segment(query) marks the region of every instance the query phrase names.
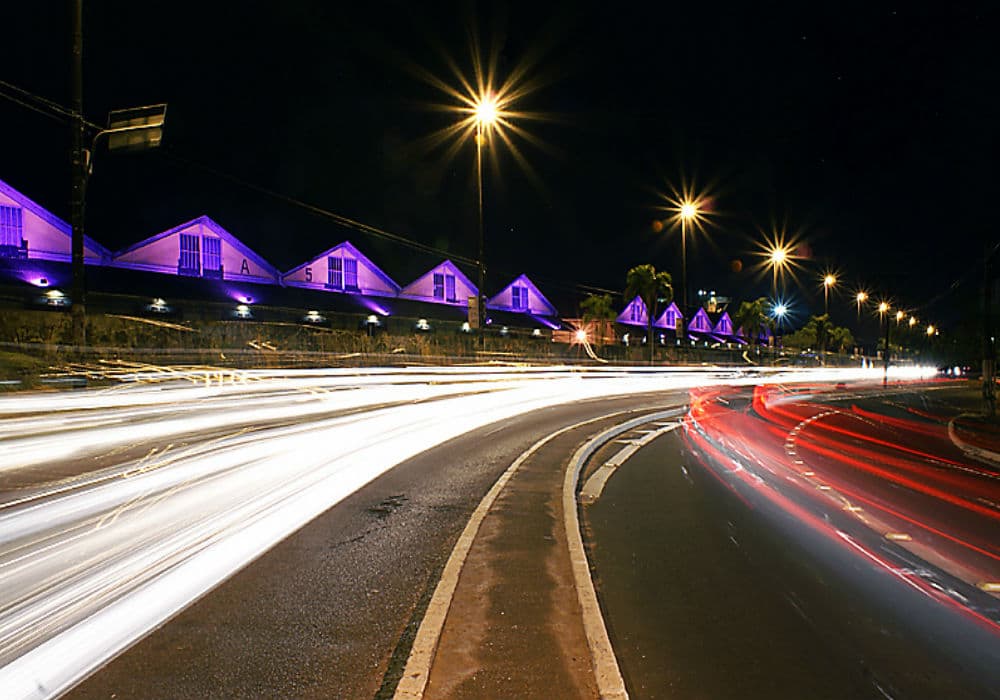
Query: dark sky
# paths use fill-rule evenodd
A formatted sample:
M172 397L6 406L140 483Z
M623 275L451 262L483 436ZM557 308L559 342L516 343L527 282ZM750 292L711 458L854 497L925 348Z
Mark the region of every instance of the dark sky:
M424 146L425 138L453 118L427 106L449 100L414 75L415 66L450 80L444 54L471 72L469 32L497 51L501 79L526 63L540 88L517 105L548 119L522 123L543 145L514 138L534 172L530 178L503 148L490 153L485 211L492 292L524 270L555 300L576 282L620 290L628 267L648 261L680 277L679 238L652 232L659 192L686 177L713 189L714 225L689 246L689 284L746 299L767 292L768 282L750 274L754 244L777 223L802 234L812 255L801 275L800 308L817 308L817 275L828 265L841 271L845 285L881 287L909 307L932 299L977 262L986 241L996 240L996 128L1000 121L996 18L986 3L657 3L654 10L614 3L455 5L424 3L254 2L85 2L85 109L90 120L103 122L108 109L164 101L170 104L163 151L127 157L100 152L89 194L87 232L113 251L205 212L284 271L348 237L403 285L437 260L355 232L201 168L197 164L466 257L476 257L474 147L470 141L451 159ZM6 11L0 78L56 102L69 103L69 3L24 3ZM8 100L1 100L2 179L68 219L67 128ZM731 260L743 259L745 272L731 273ZM841 298L838 315L854 308Z

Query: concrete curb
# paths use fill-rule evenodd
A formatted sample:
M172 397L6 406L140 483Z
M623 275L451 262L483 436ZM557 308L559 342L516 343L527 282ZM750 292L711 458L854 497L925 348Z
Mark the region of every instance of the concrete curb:
M948 421L948 435L953 444L967 455L992 464L995 466L1000 466L1000 453L994 452L990 450L972 445L958 437L957 432L954 426L956 420L964 416L971 416L975 414L961 414Z
M629 696L609 638L593 583L580 529L577 507L576 487L584 464L603 444L617 436L646 423L676 416L677 408L643 416L606 430L580 447L571 459L565 475L563 490L564 522L574 578L583 615L583 620L597 686L601 700L627 700Z
M548 435L535 443L518 457L498 479L474 511L453 549L430 601L413 643L404 671L393 696L394 700L419 700L424 694L440 638L458 583L461 572L482 523L496 499L521 465L548 442L574 429L618 415L634 413L635 408L614 412L573 424ZM652 419L644 417L636 420L641 424ZM572 510L575 521L575 500ZM576 537L579 541L579 531L577 526ZM586 582L590 583L588 571Z

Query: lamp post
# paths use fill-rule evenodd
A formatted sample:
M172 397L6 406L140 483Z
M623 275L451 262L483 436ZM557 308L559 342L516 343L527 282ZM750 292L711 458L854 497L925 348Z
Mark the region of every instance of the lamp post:
M823 277L824 297L824 313L828 315L829 311L828 306L829 291L837 282L836 276L828 273Z
M686 234L688 223L696 218L699 212L695 203L691 201L686 201L681 204L679 212L681 222L682 238L682 270L683 302L685 318L689 318L688 292L688 288L686 266Z
M884 323L885 328L883 357L884 365L883 387L887 386L888 371L889 365L889 356L890 324L885 316L891 307L888 302L884 301L879 303L878 310L880 318L880 323Z
M783 245L776 245L768 251L767 263L771 265L772 269L772 297L777 298L778 294L777 286L779 271L784 269L788 261L789 250Z
M478 292L477 296L478 318L478 327L481 347L485 347L485 305L484 301L486 272L485 263L484 204L483 159L482 149L489 130L497 123L498 109L496 99L487 92L479 98L474 108L477 173L478 211L478 232L479 244L478 267Z
M860 317L861 306L868 298L867 293L863 291L859 291L856 295L857 313L859 321Z

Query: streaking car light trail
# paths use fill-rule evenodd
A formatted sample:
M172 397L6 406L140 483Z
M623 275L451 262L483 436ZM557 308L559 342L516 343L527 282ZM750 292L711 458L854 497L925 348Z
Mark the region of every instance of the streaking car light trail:
M0 399L0 477L7 486L0 500L0 680L6 698L42 698L60 694L130 644L316 516L400 462L470 430L553 405L613 396L698 386L775 382L880 380L880 373L869 370L742 372L730 369L642 371L543 368L471 370L247 372L238 382L208 384L186 378L149 382L137 375L134 384L119 389L68 394L35 394Z

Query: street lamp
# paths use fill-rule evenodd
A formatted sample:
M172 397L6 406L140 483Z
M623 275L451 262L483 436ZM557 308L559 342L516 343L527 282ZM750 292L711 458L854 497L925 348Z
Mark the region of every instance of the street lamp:
M915 317L911 315L909 319L908 324L911 328L916 325L918 321L917 321L916 317Z
M890 329L891 325L885 317L887 313L891 308L890 304L886 301L881 301L878 306L878 310L880 319L880 323L884 323L885 329L883 354L884 368L883 386L887 386L887 382L889 363L889 353ZM900 310L896 316L899 317Z
M686 199L681 205L679 210L682 232L682 272L683 300L685 319L689 313L688 298L688 288L686 268L686 234L688 223L694 221L698 218L699 211L695 202Z
M860 318L861 305L868 300L868 294L863 290L858 292L856 295L857 310L858 318Z
M484 217L483 213L484 205L483 162L482 151L485 139L496 123L498 118L498 107L496 99L488 92L480 96L474 107L474 112L476 132L475 136L477 160L478 218L479 250L477 307L478 311L478 328L480 332L480 343L485 345L485 337L482 331L485 326L485 310L483 301L485 292L485 248Z
M824 311L828 316L828 300L830 288L836 284L837 280L836 276L832 273L828 273L823 277L824 297Z
M767 263L771 265L772 269L772 295L777 296L777 283L779 271L783 271L788 264L789 260L789 251L787 247L780 244L776 244L768 250Z
M897 325L901 322L906 315L904 311L900 310L898 310L895 317L896 319Z
M932 336L936 334L936 329L934 325L930 324L929 324L926 329L926 333L928 336Z

